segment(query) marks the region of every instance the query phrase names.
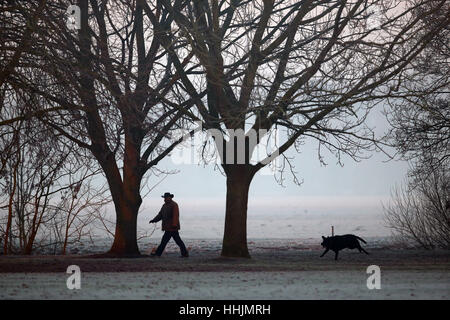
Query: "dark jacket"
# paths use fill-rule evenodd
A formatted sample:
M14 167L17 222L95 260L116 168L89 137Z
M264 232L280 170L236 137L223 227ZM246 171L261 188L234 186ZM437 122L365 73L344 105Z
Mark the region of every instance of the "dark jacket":
M162 231L176 231L180 229L179 215L179 211L178 204L172 200L170 202L164 203L160 211L157 215L152 221L155 222L162 220Z

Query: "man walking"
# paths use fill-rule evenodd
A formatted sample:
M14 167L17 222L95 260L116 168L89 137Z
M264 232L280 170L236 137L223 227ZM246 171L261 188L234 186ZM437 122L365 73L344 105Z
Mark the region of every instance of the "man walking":
M178 204L171 199L175 196L169 192L167 192L162 196L164 199L164 203L160 211L155 218L154 218L148 223L155 223L162 220L162 230L165 232L162 238L161 242L156 251L151 253L152 256L161 256L161 255L170 239L173 238L177 244L180 248L182 257L188 257L189 255L184 243L180 238L178 230L180 229L179 216L179 211Z

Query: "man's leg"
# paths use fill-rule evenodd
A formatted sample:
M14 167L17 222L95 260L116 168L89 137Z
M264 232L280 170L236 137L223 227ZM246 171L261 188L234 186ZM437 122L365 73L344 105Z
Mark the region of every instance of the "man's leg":
M170 232L166 231L165 232L163 236L160 244L157 249L155 253L157 256L161 256L161 255L165 248L171 237L172 236Z
M182 257L183 256L188 256L188 252L184 243L180 237L178 231L174 231L173 233L172 231L172 236L178 246L180 247Z

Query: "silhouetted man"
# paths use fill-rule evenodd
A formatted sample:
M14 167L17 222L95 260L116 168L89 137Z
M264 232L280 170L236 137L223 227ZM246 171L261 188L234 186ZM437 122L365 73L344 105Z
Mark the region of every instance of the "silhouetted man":
M173 238L177 244L180 248L182 257L188 257L189 255L184 243L183 242L180 237L178 231L180 229L179 216L179 211L178 204L171 199L175 196L169 192L167 192L162 196L165 202L157 216L148 223L155 223L162 220L162 230L165 232L162 238L161 242L156 251L151 253L152 256L161 256L161 255L170 239Z

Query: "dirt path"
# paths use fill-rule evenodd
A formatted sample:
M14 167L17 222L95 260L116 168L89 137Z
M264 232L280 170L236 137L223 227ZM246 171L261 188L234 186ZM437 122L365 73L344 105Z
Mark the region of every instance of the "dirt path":
M320 259L321 251L317 250L304 251L294 250L277 250L273 248L261 249L252 252L252 259L238 259L220 258L218 251L191 252L191 256L187 259L179 258L178 252L169 252L158 258L146 256L132 259L104 258L92 258L88 256L71 255L67 256L0 256L0 273L64 273L69 265L78 265L83 272L133 272L184 271L189 272L194 271L205 272L242 271L323 271L332 270L341 271L366 269L370 265L375 264L385 269L418 271L423 270L450 271L450 253L445 251L403 250L372 249L369 255L361 254L355 251L342 251L338 262L333 259L334 255L330 253Z

